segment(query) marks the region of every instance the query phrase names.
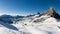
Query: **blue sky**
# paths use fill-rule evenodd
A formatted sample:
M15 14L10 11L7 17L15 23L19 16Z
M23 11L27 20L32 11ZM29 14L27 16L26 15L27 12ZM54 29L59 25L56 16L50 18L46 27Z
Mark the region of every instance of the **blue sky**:
M49 7L53 6L55 8L56 12L60 13L60 0L0 0L0 15L4 14L17 15L17 14L20 15L25 15L34 14L38 12L42 13L43 11L49 9Z

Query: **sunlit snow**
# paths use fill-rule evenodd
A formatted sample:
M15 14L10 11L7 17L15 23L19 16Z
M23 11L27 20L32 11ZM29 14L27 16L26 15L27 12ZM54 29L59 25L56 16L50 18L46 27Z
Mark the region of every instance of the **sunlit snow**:
M4 26L4 25L0 24L0 34L60 34L60 22L57 19L54 18L46 15L45 16L37 17L37 16L32 16L32 17L23 18L23 20L21 21L16 22L16 24L12 24L8 26L6 23L7 26ZM14 28L12 28L12 27L16 27L17 29L14 30ZM12 25L12 27L10 29L9 26L11 26ZM5 24L5 23L4 23Z

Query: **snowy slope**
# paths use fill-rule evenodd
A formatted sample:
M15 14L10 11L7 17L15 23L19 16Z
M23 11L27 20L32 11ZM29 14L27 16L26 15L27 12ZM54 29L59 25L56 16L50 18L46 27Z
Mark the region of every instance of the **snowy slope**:
M11 25L4 23L0 21L0 34L20 34L22 33L16 30L19 30L15 27Z
M60 34L60 22L56 21L58 20L54 18L46 15L45 16L37 17L35 16L27 18L24 20L19 22L15 25L13 26L17 26L15 27L19 28L20 31L31 32L29 33L36 34Z
M39 17L35 16L25 18L24 17L22 21L19 21L15 24L10 25L8 24L3 23L3 25L0 21L1 26L0 24L0 34L60 34L60 22L56 19L47 15Z

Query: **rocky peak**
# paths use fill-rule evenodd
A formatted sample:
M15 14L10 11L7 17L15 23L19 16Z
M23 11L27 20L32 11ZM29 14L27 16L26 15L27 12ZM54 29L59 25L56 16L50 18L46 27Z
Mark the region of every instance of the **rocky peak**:
M56 14L57 14L54 9L55 8L50 7L50 8L47 12L48 15L53 16Z
M47 10L49 11L44 11L42 15L47 15L45 14L52 16L50 17L55 17L56 18L60 17L60 15L56 12L55 12L54 8L50 7L51 8Z

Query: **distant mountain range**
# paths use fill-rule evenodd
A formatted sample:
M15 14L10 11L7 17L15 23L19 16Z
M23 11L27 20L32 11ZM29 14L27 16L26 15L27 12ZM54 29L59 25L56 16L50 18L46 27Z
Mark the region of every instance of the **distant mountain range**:
M10 24L14 22L12 21L20 21L17 19L24 18L24 16L18 16L17 14L17 16L5 15L1 15L0 17L0 21L4 22L5 23L9 23Z

